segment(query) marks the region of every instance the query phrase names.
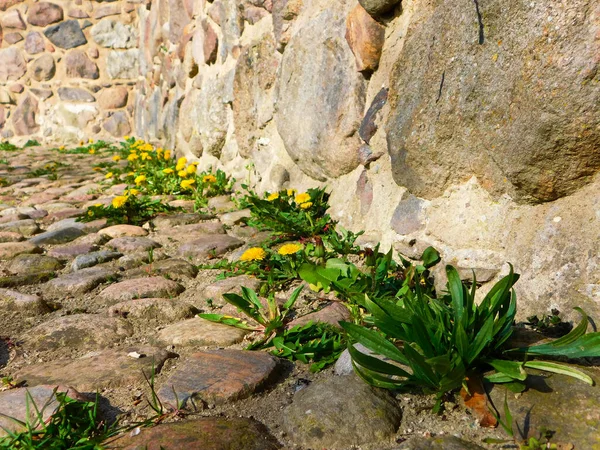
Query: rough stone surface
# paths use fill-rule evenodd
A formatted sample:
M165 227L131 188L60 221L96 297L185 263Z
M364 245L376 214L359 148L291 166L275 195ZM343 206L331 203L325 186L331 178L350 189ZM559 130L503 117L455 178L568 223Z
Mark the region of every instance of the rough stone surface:
M143 382L145 373L149 378L154 366L155 373L159 373L165 361L174 356L167 351L145 345L129 347L91 352L78 359L55 361L23 368L17 375L19 380L26 380L29 385L44 384L63 384L75 387L82 392L93 392L108 388L114 388ZM145 356L141 358L132 358L127 355L133 351Z
M86 234L80 228L76 227L68 227L66 228L60 228L53 231L48 231L37 235L31 238L30 242L36 245L41 245L62 244L70 242Z
M133 236L142 237L148 235L148 231L141 227L132 225L124 224L119 224L104 228L100 232L100 234L108 236L111 238L117 238L127 236Z
M397 0L359 0L359 4L370 14L373 16L378 16L386 13L393 9L401 1Z
M8 289L0 289L0 308L6 312L12 312L16 311L27 316L34 316L46 313L50 311L50 309L46 303L37 295L31 295L23 294L17 291Z
M177 214L158 216L151 221L152 225L158 230L163 230L182 225L195 224L203 220L210 219L214 217L214 215L208 214L186 213L181 213Z
M303 0L272 0L272 12L273 30L277 43L278 49L281 53L291 38L292 30L292 26L295 20L300 13L304 2Z
M134 334L132 326L124 320L117 318L111 318L90 314L75 314L67 316L54 318L39 325L26 332L24 336L24 347L33 350L44 351L55 350L62 347L77 349L100 349Z
M14 9L9 11L2 15L0 22L2 28L9 28L21 30L25 30L26 26L21 14L21 13L18 9Z
M32 31L27 34L25 39L24 48L27 53L32 55L41 53L45 51L45 45L43 37L40 33L35 31Z
M173 280L182 280L195 278L198 273L198 269L192 264L186 261L179 259L164 259L166 260L153 262L147 265L126 272L128 277L153 276L167 276Z
M266 353L235 350L213 350L193 354L182 360L157 392L162 401L171 402L175 400L175 392L179 400L187 407L191 409L203 401L214 403L220 403L240 399L248 396L264 385L274 371L276 364L275 358Z
M46 28L44 31L45 36L56 46L64 49L68 49L80 46L86 44L87 41L77 20L68 20L56 25Z
M364 107L364 79L352 69L353 56L344 39L347 5L336 3L312 19L291 38L281 62L279 91L276 114L277 129L291 158L303 172L319 180L342 175L351 171L358 166L357 150L360 145L357 132ZM301 128L295 127L299 123L303 123ZM330 83L335 78L336 83Z
M312 384L296 393L291 404L284 410L284 430L294 437L295 444L307 448L349 448L363 444L386 440L395 434L401 419L401 412L393 397L388 392L371 387L355 376L336 377Z
M160 244L150 238L137 236L124 236L116 238L110 240L106 245L123 253L127 253L148 251L152 249L159 248Z
M91 93L86 90L81 88L65 87L60 87L58 91L60 99L64 101L75 102L95 102L95 97Z
M137 78L139 71L138 63L139 59L139 51L136 49L128 49L130 50L118 51L110 51L106 59L106 72L109 78L114 79L124 79Z
M162 448L180 448L210 450L274 450L281 448L276 439L271 436L263 425L252 419L242 418L233 418L208 417L199 419L160 425L152 428L145 428L135 436L125 436L116 440L113 448L128 450L145 449L152 450Z
M114 137L122 137L127 135L131 132L131 128L128 117L125 112L121 111L117 111L111 115L103 124L103 128Z
M29 242L9 242L5 243L0 243L0 260L6 260L11 259L18 255L23 254L36 253L41 252L40 248L34 244Z
M107 281L116 276L115 272L111 270L99 268L90 268L80 270L76 272L61 276L50 281L45 285L49 294L60 296L65 294L76 295L82 294L90 291L102 283Z
M138 35L137 31L134 27L112 19L103 19L91 28L91 34L94 41L99 45L106 48L121 49L126 49L136 46Z
M27 20L29 24L42 27L59 22L63 20L63 10L59 5L48 2L41 2L32 4L28 11Z
M74 78L99 79L99 70L97 65L89 59L85 52L78 50L73 50L67 54L65 60L67 77Z
M119 258L124 255L120 254L122 253L106 250L102 250L97 252L93 252L76 256L71 265L71 270L76 271L86 268L90 267Z
M48 251L48 256L54 257L58 259L71 259L76 257L79 255L84 255L91 252L97 250L97 246L93 244L71 244L73 245L58 246L53 248Z
M22 98L17 107L14 111L12 117L12 121L15 134L19 136L28 135L35 133L39 130L39 125L35 118L39 114L38 105L38 101L33 96L28 94Z
M392 217L390 225L393 230L399 234L406 235L422 229L424 228L424 221L422 213L424 201L412 195L406 195L400 202L396 208Z
M233 327L208 321L201 318L191 318L191 319L168 326L159 332L156 337L155 340L163 345L188 346L217 346L226 347L241 342L247 333L246 331Z
M346 39L355 57L357 70L361 72L374 72L378 67L385 38L385 28L370 16L359 3L352 10L348 16L346 23Z
M206 235L184 244L179 248L178 253L179 256L187 260L188 259L194 262L208 258L212 258L218 256L243 245L243 241L227 235L216 235Z
M198 311L191 305L174 299L158 298L145 298L143 299L136 299L123 302L113 305L108 309L109 316L117 316L130 319L132 318L144 320L154 320L162 322L172 322L190 318Z
M121 108L127 105L128 95L128 91L126 87L122 86L112 87L113 88L104 89L99 93L97 97L99 105L104 109L116 109Z
M411 438L393 450L484 450L484 448L478 445L453 436L441 436L432 438L420 437Z
M116 301L123 301L138 298L173 298L185 290L180 284L162 277L150 277L148 278L141 278L123 281L110 286L103 290L100 295L107 300Z
M448 187L476 175L487 189L497 196L505 192L527 202L546 202L570 194L587 183L600 168L600 155L597 151L600 144L600 87L597 80L597 52L589 43L597 33L597 24L591 15L577 15L582 9L595 8L589 0L577 0L549 15L543 4L510 3L495 0L478 6L483 23L477 28L477 16L456 0L449 0L423 11L410 27L403 47L390 76L390 113L386 128L394 179L417 196L431 198L439 195Z
M46 272L62 269L62 264L55 258L49 256L34 254L21 254L14 258L7 267L10 272L17 274L28 274L38 272Z
M317 322L330 324L339 327L339 321L348 321L351 319L351 315L348 309L342 303L333 303L316 312L307 314L295 319L288 324L288 328L300 325L304 325L310 322L318 323Z

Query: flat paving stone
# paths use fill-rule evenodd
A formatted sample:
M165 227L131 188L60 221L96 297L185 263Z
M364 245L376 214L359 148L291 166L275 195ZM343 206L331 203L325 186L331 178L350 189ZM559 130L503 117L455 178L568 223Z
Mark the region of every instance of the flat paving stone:
M219 219L223 224L227 226L231 226L243 223L246 219L251 217L250 209L243 209L236 211L230 212L220 215Z
M164 259L166 260L159 261L130 270L125 273L125 277L154 276L166 275L172 280L192 279L196 277L198 273L198 269L193 265L188 262L181 259Z
M287 328L291 328L295 326L304 325L310 322L317 323L326 323L341 328L338 321L347 321L351 319L351 315L348 309L342 303L333 303L325 307L320 310L297 318L288 323Z
M45 282L55 276L55 271L47 271L45 272L37 272L28 274L8 276L0 277L0 288L6 288L17 287L36 284Z
M108 315L114 317L119 317L149 320L157 320L163 322L174 322L192 317L198 310L191 305L180 301L176 299L154 298L145 298L130 300L113 305L108 310Z
M123 224L116 225L110 226L101 230L101 234L104 234L112 238L117 238L127 236L132 236L143 237L148 235L148 231L141 227L132 225Z
M0 231L0 243L17 242L23 241L25 239L22 234L18 232L4 231Z
M164 382L158 393L160 400L174 404L178 399L186 407L192 409L202 401L212 403L222 403L247 397L266 384L276 368L276 358L264 352L235 350L213 350L193 354L180 361L175 369Z
M147 251L161 247L161 245L152 239L144 237L138 237L126 236L112 239L106 243L106 246L113 248L118 251L124 253L129 253Z
M69 219L64 219L53 223L47 227L46 231L53 231L58 230L64 228L68 228L72 227L77 228L83 231L85 228L85 222L77 222L76 218L67 218Z
M73 349L82 349L93 350L110 345L132 335L133 327L127 322L119 318L114 318L93 314L75 314L49 320L27 331L24 336L23 345L25 349L44 351L67 347Z
M92 267L98 264L111 261L119 258L124 255L122 253L108 250L103 250L95 252L76 256L70 266L72 271L77 271L85 268Z
M74 295L86 293L92 290L102 283L117 277L117 271L92 267L67 274L51 280L46 284L47 292L52 295L62 295L67 294Z
M98 249L97 245L80 243L74 244L54 247L48 251L47 255L62 260L68 260L76 257L80 255L87 254L94 251Z
M214 346L225 347L233 345L242 341L247 332L241 329L213 322L197 317L171 325L159 331L155 339L158 342L164 345L187 346Z
M205 300L211 299L213 303L221 305L226 303L221 296L226 293L234 293L241 294L241 287L246 287L255 290L259 288L261 281L254 277L243 275L242 276L232 277L219 280L205 287L203 291L200 293L200 297Z
M123 281L112 285L103 290L99 295L105 299L112 301L122 301L139 298L169 298L174 297L184 291L184 287L173 281L160 277L150 277L146 278L139 278Z
M194 236L199 236L207 234L225 234L225 227L219 222L202 222L197 224L183 225L169 230L168 237L179 241L191 240L189 239Z
M0 309L7 311L15 311L26 316L34 316L46 313L50 311L50 309L46 303L37 295L30 295L21 293L17 291L3 288L0 288Z
M13 258L18 255L23 254L41 253L42 250L36 245L30 242L8 242L6 243L0 243L0 260L8 260Z
M159 373L165 361L175 356L164 349L144 345L92 352L80 358L69 360L61 360L28 366L20 370L16 375L18 380L25 381L30 385L45 384L62 384L72 386L82 392L92 392L108 388L114 388L144 382L144 373L150 378L153 366L155 373ZM128 356L132 351L144 356L140 358Z
M53 271L62 269L63 265L58 259L48 256L36 254L21 254L12 259L10 263L7 267L10 272L17 274L29 274L33 273Z
M281 447L275 438L270 435L265 426L252 419L240 418L207 417L194 420L163 424L150 428L141 428L139 434L133 436L129 433L115 440L112 445L113 449L134 450L151 450L174 449L197 450L275 450Z
M0 224L0 231L17 232L25 236L31 236L40 231L38 224L32 219L25 219L23 220L19 220L2 224Z
M188 213L179 213L170 215L158 216L151 221L152 226L158 230L170 229L177 226L197 223L203 220L213 219L216 216L212 214Z
M394 450L484 450L484 447L466 441L454 436L439 436L435 437L415 437L403 442L400 446L395 448Z
M205 259L215 257L242 246L245 242L227 235L211 234L199 237L180 246L178 252L178 256L191 260L193 262L198 262Z
M307 387L295 393L292 403L282 412L284 429L292 441L301 448L327 448L344 449L375 442L388 441L395 435L400 423L402 415L399 405L390 393L381 389L373 388L354 375L344 377L335 377L312 383Z
M35 236L28 241L36 245L51 245L68 243L86 234L85 232L76 227L67 227L65 228L60 228L56 230L44 232Z
M39 424L35 410L32 405L31 400L35 404L42 415L44 421L50 418L58 406L58 402L56 398L56 393L66 393L70 398L84 400L78 392L73 389L64 386L48 385L38 385L38 386L18 388L0 392L0 437L7 436L7 431L16 432L24 431L26 429L10 418L16 419L22 422L27 422L33 425Z

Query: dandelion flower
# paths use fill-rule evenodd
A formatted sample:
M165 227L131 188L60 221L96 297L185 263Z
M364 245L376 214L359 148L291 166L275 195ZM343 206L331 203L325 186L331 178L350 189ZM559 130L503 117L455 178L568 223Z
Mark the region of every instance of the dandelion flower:
M196 173L197 169L196 165L192 164L187 167L187 172L188 174L192 174Z
M145 175L140 175L136 177L134 181L137 186L138 184L138 186L142 183L147 179Z
M306 203L302 203L299 205L301 209L306 209L310 208L313 204L312 202L304 202Z
M289 255L294 254L303 248L302 247L302 246L298 244L284 244L277 252L281 255Z
M65 150L65 146L63 145L59 147L60 152L61 151L64 151Z
M130 136L124 136L123 139L127 141L128 140L130 139Z
M175 173L173 172L175 171L171 168L167 168L162 170L163 173L168 175L169 174Z
M147 160L152 160L152 158L147 152L143 152L142 154L141 152L141 157L142 161Z
M89 152L89 154L93 154L91 155L95 154L95 149L90 149Z
M303 193L296 195L295 200L296 203L300 204L305 203L310 201L311 199L310 195L307 193Z
M135 176L135 172L129 172L127 175L127 177L130 177Z
M131 153L127 158L128 161L134 161L138 159L140 157L135 153Z
M294 195L297 192L296 189L287 189L287 195L290 196Z
M133 188L125 192L129 195L131 195L135 196L139 194L141 192L137 189Z
M241 261L247 261L262 260L266 257L266 253L263 248L258 247L254 247L247 250L241 255L240 260Z
M121 160L121 157L118 155L114 155L112 158L113 161L117 162Z
M101 203L97 203L92 206L96 207L100 207L104 205Z
M187 180L183 180L180 184L181 188L185 190L191 188L192 185L195 184L195 180L191 179Z
M202 180L205 183L213 183L217 181L216 177L214 175L210 174L206 175L205 175Z
M115 208L120 208L127 202L128 198L127 196L116 196L112 201L112 206Z
M89 145L90 144L94 142L94 140L90 138L88 141Z
M279 193L277 192L270 194L267 198L268 201L273 201L279 198Z
M105 179L109 179L113 177L115 175L111 172L110 172L105 175Z
M178 172L178 176L181 178L185 178L189 175L188 174L186 170L181 170Z
M184 169L187 163L187 159L184 157L180 157L177 162L176 169L178 171L180 171Z
M166 150L164 153L164 159L168 161L168 159L169 161L171 157L171 153L170 150Z

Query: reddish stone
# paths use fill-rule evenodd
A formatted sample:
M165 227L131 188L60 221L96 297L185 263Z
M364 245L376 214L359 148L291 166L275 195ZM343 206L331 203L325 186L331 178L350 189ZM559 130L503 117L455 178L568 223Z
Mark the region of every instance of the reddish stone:
M93 15L94 19L100 19L107 16L116 15L120 14L121 10L121 6L119 2L114 4L111 4L102 6L97 9L96 10Z
M9 89L11 92L18 93L22 93L24 90L24 86L18 83L16 83L11 85L10 85Z
M101 292L100 296L108 300L115 301L123 301L138 298L167 298L174 297L185 290L180 284L162 277L150 277L148 278L141 278L123 281L108 287Z
M26 28L25 22L24 22L20 12L18 9L14 9L5 13L2 17L1 21L0 21L2 28L10 28L22 30L25 30Z
M36 54L44 52L45 48L45 44L44 40L42 36L39 32L29 32L26 37L24 46L25 50L28 54Z
M99 79L99 73L98 66L88 58L88 57L83 51L77 50L73 50L68 53L65 59L67 77L75 78Z
M36 122L36 116L38 112L38 101L31 95L26 95L14 111L12 117L12 121L15 134L19 136L34 134L39 130L39 126Z
M40 2L31 5L28 12L27 21L32 25L44 27L50 24L59 22L63 20L63 9L58 5L47 2Z
M27 64L21 51L13 47L0 50L0 82L4 83L10 80L15 81L21 78L25 73L27 69Z
M13 45L23 40L23 38L21 34L17 32L13 32L11 33L7 33L4 37L4 39L8 44Z
M69 17L77 19L89 18L89 15L84 11L80 9L75 8L71 8L67 13Z
M208 21L205 19L202 23L203 37L203 48L204 60L205 64L211 64L216 62L218 47L218 37L216 33Z
M23 2L25 0L0 0L0 11L5 11L9 8L15 5Z
M333 303L316 312L305 315L295 319L289 323L287 327L290 328L300 325L305 325L310 322L317 323L317 322L330 324L339 327L339 321L348 321L351 317L349 310L342 303Z
M348 15L346 23L346 40L355 57L357 70L361 72L372 72L377 69L379 62L385 38L385 28L380 24L358 3Z

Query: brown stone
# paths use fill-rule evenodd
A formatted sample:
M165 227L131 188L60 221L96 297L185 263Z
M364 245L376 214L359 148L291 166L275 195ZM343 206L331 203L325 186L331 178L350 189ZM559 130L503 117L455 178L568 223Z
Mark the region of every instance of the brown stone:
M26 37L24 46L25 50L28 54L36 54L41 53L45 51L45 44L44 40L42 36L39 32L33 31L28 33Z
M171 322L191 318L198 310L191 305L176 299L156 298L145 298L143 299L136 299L130 300L113 305L108 310L108 316L114 316L147 320L156 320L162 322Z
M30 72L33 78L37 81L47 81L53 78L56 72L56 66L55 61L52 55L46 54L37 58L33 63L30 68Z
M218 47L218 37L216 33L213 28L207 20L203 20L202 24L203 38L203 46L204 64L211 64L216 62Z
M136 236L122 236L110 240L106 245L123 253L146 252L152 249L161 247L158 243L153 240L146 237Z
M11 32L13 33L8 33L4 35L4 39L8 44L13 45L23 40L23 36L18 32Z
M121 10L121 4L118 2L115 3L101 6L95 10L93 15L94 19L100 19L107 16L116 15L120 14Z
M19 10L18 9L14 9L3 14L2 18L0 21L2 28L9 28L22 30L26 30L26 25L23 19Z
M241 329L222 324L216 323L197 317L171 325L161 330L156 337L155 340L162 345L187 346L208 346L227 347L233 345L242 341L247 332Z
M68 11L67 15L72 18L79 19L89 18L89 15L84 11L80 9L76 8L72 8Z
M127 105L128 97L128 91L127 87L123 86L116 86L110 88L104 89L98 94L97 99L99 104L102 109L116 109L121 108Z
M65 59L67 77L75 78L99 79L99 73L98 66L88 58L88 57L82 50L73 50L68 53Z
M127 277L154 276L166 276L170 279L174 280L191 279L195 278L198 273L198 269L193 265L186 261L179 259L174 259L170 258L162 261L157 261L141 267L129 270L126 274Z
M63 20L63 9L58 5L47 2L40 2L38 3L34 3L29 9L27 19L28 23L32 25L43 27Z
M65 294L76 295L85 293L90 291L102 283L116 277L116 272L110 270L99 268L89 268L80 270L76 272L67 274L51 280L45 286L45 292L52 296L64 296Z
M123 111L117 111L109 116L107 120L103 124L103 128L114 137L122 137L131 134L131 128L127 114Z
M385 28L380 24L358 3L348 15L346 23L346 39L355 57L357 70L361 72L372 72L376 70L378 66L385 38Z
M179 362L178 366L164 383L158 392L159 397L164 401L172 403L177 399L186 406L193 408L200 400L213 403L221 403L247 397L266 383L276 367L276 359L267 353L261 352L234 350L213 350L193 354Z
M162 277L150 277L148 278L140 278L123 281L110 286L103 290L99 295L104 299L112 301L122 301L140 298L170 298L178 295L185 290L180 284Z
M13 83L15 84L10 85L9 90L12 92L18 93L22 93L24 91L24 87L22 84L18 83Z
M216 235L212 234L200 237L182 245L178 251L178 255L185 258L196 262L203 259L216 257L241 246L245 243L240 240L227 235Z
M148 235L148 231L141 227L132 225L123 224L119 224L105 228L100 231L100 234L106 235L112 238L116 238L126 236L133 236L142 237Z
M0 243L15 242L23 241L25 239L22 234L18 232L4 231L0 231Z
M4 83L11 80L15 81L21 78L25 73L27 69L27 64L23 55L19 49L12 47L0 50L0 82Z
M324 323L333 325L339 328L339 321L347 321L351 319L351 315L348 309L343 304L335 302L316 312L305 315L295 319L286 326L290 328L301 325L305 325L310 322L317 323Z
M38 113L38 103L34 96L27 94L21 101L13 112L12 117L13 128L16 135L20 136L34 134L39 130L39 126L36 122L36 116Z
M0 308L6 311L16 311L26 316L33 316L50 312L50 308L48 306L39 296L23 294L17 291L8 289L0 289Z
M15 5L23 2L25 0L0 0L0 11L5 11L9 8Z

